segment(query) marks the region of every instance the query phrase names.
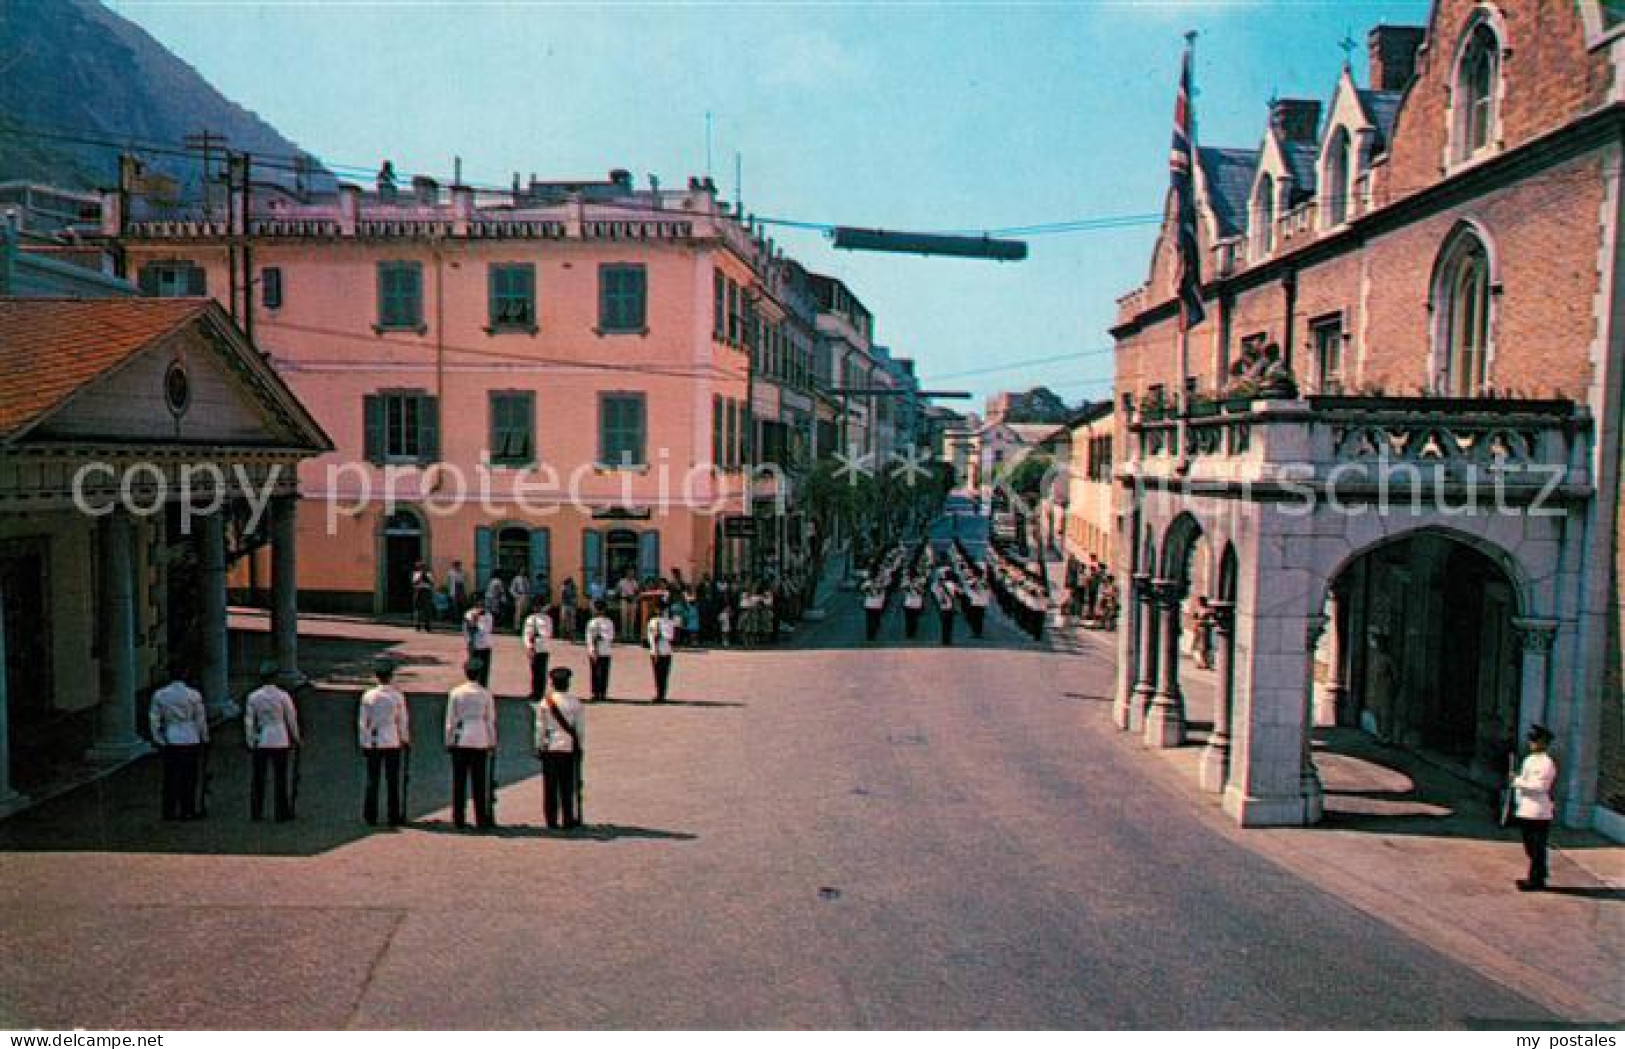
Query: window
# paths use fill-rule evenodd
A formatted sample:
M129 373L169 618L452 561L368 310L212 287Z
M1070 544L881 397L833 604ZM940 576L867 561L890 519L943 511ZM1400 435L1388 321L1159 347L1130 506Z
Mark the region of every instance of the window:
M713 270L714 285L713 324L713 337L717 340L724 340L726 336L727 298L728 282L721 269Z
M1343 349L1345 340L1341 313L1313 320L1310 327L1311 344L1313 348L1319 392L1329 394L1340 393L1343 387Z
M378 319L376 327L380 330L422 330L422 268L420 263L395 261L378 263Z
M712 463L719 470L724 468L725 456L724 410L724 399L719 395L713 395L713 406Z
M536 330L535 288L535 270L532 264L492 264L489 268L489 330L525 331L532 332Z
M268 309L279 309L283 303L283 289L282 272L280 267L264 267L261 272L261 285L262 305Z
M1482 22L1474 28L1462 52L1457 71L1452 99L1455 125L1455 159L1459 161L1471 158L1493 144L1495 128L1495 92L1498 73L1500 47L1495 32Z
M739 463L738 447L739 443L739 420L738 405L736 401L728 399L725 403L724 469L736 469Z
M438 404L436 398L420 391L393 391L365 396L364 401L364 431L365 457L374 464L408 462L424 463L436 461L439 455L438 440Z
M599 332L604 333L642 333L646 331L646 270L641 264L609 264L600 267L600 309Z
M490 434L489 457L491 464L502 466L524 466L534 463L534 394L529 391L492 391L490 395Z
M730 279L727 283L727 341L732 345L738 346L742 339L742 316L740 308L740 287Z
M645 465L646 461L645 446L645 396L639 393L600 394L599 413L599 465L616 467Z
M1323 182L1323 192L1326 198L1325 216L1327 227L1334 227L1343 223L1347 219L1350 190L1349 174L1352 166L1350 162L1351 141L1346 129L1338 128L1330 143Z
M1481 240L1471 233L1462 233L1447 250L1438 275L1436 302L1439 313L1439 333L1443 346L1438 358L1444 364L1440 385L1446 395L1457 397L1474 397L1483 394L1487 378L1491 292L1488 256Z
M1262 258L1269 255L1274 249L1275 229L1275 183L1271 176L1265 175L1260 182L1254 204L1253 213L1255 222L1254 235L1255 257Z
M169 260L145 264L138 273L138 284L142 294L155 297L199 297L207 295L206 271L189 260Z

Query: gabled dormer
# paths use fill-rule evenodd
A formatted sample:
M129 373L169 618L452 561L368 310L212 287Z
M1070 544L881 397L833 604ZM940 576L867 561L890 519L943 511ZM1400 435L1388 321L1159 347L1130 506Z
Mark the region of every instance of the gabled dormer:
M1345 64L1331 101L1317 161L1318 183L1318 226L1324 230L1334 229L1362 213L1370 206L1369 177L1372 160L1386 152L1405 87L1414 76L1415 51L1422 41L1423 31L1415 27L1379 26L1369 36L1371 59L1369 88L1358 87L1351 68Z
M1290 211L1314 196L1317 180L1318 129L1321 104L1317 100L1280 99L1272 102L1269 125L1259 151L1259 162L1248 198L1249 260L1255 263L1265 260L1278 250L1283 230L1282 221Z

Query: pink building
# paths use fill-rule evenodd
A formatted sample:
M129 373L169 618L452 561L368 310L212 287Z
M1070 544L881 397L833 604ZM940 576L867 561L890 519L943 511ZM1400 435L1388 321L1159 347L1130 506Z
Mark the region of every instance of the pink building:
M299 590L305 608L395 612L409 607L411 568L421 558L442 578L455 560L482 586L493 571L586 585L622 577L741 570L740 551L723 542L724 518L746 510L751 348L768 337L765 272L778 263L770 248L734 218L708 181L691 180L686 190L634 189L626 172L602 182L540 183L495 193L417 179L408 191L382 175L373 191L346 186L326 198L301 198L280 187L255 185L248 215L167 210L127 193L108 195L104 230L124 248L126 272L151 293L209 294L227 304L335 442L335 450L301 467Z

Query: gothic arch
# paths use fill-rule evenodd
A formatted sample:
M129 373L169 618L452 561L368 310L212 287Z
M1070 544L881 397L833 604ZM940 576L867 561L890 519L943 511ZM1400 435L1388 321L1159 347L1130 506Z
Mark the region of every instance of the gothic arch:
M1495 354L1501 287L1501 267L1496 242L1482 221L1472 216L1459 220L1442 241L1434 262L1429 282L1430 339L1429 370L1434 387L1441 390L1453 377L1451 370L1454 345L1460 336L1458 310L1461 306L1455 285L1463 266L1474 255L1481 255L1485 268L1483 288L1481 346L1483 387L1489 387L1494 374Z

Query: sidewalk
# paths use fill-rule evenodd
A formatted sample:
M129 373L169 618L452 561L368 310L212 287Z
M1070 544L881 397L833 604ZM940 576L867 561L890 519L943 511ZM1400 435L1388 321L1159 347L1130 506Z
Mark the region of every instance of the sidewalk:
M1544 893L1517 893L1512 882L1526 871L1518 830L1499 828L1483 790L1409 753L1385 746L1355 730L1318 731L1314 750L1325 793L1325 820L1311 828L1241 829L1220 810L1220 796L1199 791L1199 758L1212 720L1213 675L1186 662L1181 667L1191 742L1178 749L1148 752L1147 773L1180 784L1227 837L1443 953L1533 997L1561 1015L1583 1024L1625 1023L1625 849L1589 831L1553 830L1552 889ZM1125 733L1121 745L1137 748L1140 742Z

